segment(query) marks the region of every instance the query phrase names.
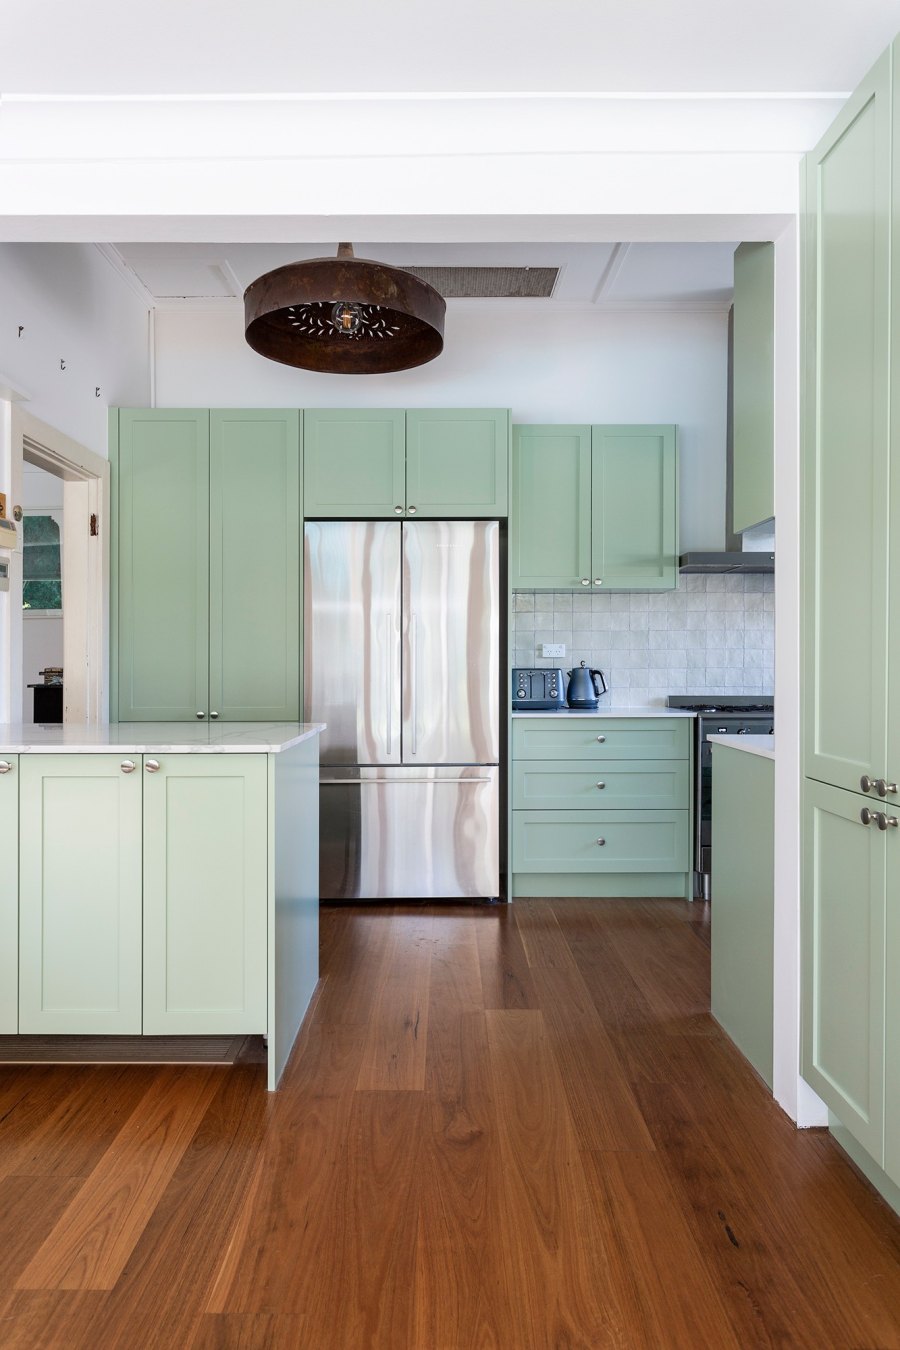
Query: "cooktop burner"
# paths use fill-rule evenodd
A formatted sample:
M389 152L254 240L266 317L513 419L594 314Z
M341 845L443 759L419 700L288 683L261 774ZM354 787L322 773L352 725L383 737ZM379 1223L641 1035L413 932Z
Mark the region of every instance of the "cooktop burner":
M762 700L753 696L724 696L720 698L700 695L670 695L667 699L667 706L699 713L723 714L774 713L774 699Z

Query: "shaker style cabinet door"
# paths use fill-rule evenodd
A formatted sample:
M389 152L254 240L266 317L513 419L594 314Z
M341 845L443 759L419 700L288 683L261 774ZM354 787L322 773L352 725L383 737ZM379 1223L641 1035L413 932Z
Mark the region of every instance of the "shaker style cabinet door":
M141 1034L141 758L100 753L20 756L20 835L19 1032L59 1034Z
M475 409L429 410L406 411L406 495L407 515L423 517L505 518L508 510L509 412L504 409Z
M774 295L775 277L774 244L769 241L739 244L734 256L733 362L733 469L732 528L739 533L774 517Z
M803 318L805 338L804 472L805 770L812 778L858 792L862 775L878 778L900 769L886 765L888 523L890 210L890 53L881 59L805 163Z
M306 410L303 415L304 457L304 512L307 517L362 518L401 517L405 510L405 411L395 410Z
M19 844L18 829L19 761L16 755L0 756L0 1035L16 1034L18 1030L18 867Z
M214 719L291 721L300 718L301 586L301 469L299 412L292 410L229 410L210 413L210 521L209 712Z
M157 760L145 755L141 772L144 791L144 994L143 1029L145 1034L213 1034L264 1033L267 1026L268 764L266 755L226 754L219 755L161 754Z
M209 501L209 414L200 410L124 410L119 411L117 591L118 666L118 718L122 721L193 721L208 711Z
M591 586L591 428L587 426L522 426L513 427L513 497L510 524L510 584L513 589L568 589Z
M677 583L678 561L676 445L675 426L597 426L592 429L591 476L592 523L591 528L592 586L613 589L674 589Z

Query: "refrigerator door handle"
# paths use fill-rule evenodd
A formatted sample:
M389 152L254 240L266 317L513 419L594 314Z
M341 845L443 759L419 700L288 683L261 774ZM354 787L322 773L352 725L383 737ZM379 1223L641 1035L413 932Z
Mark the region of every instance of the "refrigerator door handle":
M395 785L399 782L406 783L426 783L435 786L466 784L491 783L495 780L488 776L470 776L457 778L405 777L401 780L394 778L319 778L320 785L338 786L353 785L378 785L388 784Z
M387 639L386 644L386 662L387 666L386 675L386 752L389 758L393 754L392 739L392 700L393 696L392 677L392 653L393 635L392 614L388 611L386 618Z
M411 708L411 755L417 755L417 617L415 613L411 613L409 622L410 644L410 686Z

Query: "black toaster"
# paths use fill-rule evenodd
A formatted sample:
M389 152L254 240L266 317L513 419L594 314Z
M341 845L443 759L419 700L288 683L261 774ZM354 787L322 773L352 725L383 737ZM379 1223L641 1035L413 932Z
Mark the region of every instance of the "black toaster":
M562 708L565 704L565 678L561 669L535 668L514 668L512 672L512 711L533 711L537 710L550 711Z

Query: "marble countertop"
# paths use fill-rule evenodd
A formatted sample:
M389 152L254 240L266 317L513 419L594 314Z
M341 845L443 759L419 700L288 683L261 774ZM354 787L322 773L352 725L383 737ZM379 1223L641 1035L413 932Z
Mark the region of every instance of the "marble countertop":
M711 742L773 760L775 760L774 735L737 735L713 734L706 738Z
M544 717L561 718L565 717L598 718L612 717L617 718L692 718L696 715L688 710L655 705L621 706L600 705L597 709L586 710L565 708L557 710L511 710L512 718L525 718Z
M99 753L110 752L136 754L173 753L278 753L320 734L326 724L243 722L219 723L144 723L92 724L0 724L0 754L57 753Z

